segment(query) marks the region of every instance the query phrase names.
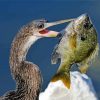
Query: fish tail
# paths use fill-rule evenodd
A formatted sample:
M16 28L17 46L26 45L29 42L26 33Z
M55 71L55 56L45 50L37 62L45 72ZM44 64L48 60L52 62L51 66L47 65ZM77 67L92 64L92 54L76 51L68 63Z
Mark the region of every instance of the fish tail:
M65 72L61 73L62 72L55 74L51 80L51 82L55 82L61 80L65 86L69 89L70 89L70 83L71 85L70 77L70 73Z

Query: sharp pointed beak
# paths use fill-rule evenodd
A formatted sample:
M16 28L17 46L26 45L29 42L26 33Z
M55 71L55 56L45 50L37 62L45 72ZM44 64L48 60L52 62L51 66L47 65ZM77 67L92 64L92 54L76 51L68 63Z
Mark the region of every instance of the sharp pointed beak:
M44 30L40 31L40 34L44 37L57 37L59 34L60 33L55 31L49 30L46 29L49 27L51 27L55 25L61 24L75 20L73 19L65 19L67 20L62 20L48 23L44 23Z
M65 23L70 22L76 19L73 19L75 18L71 19L67 19L58 21L47 23L45 23L45 28L51 27L56 25Z

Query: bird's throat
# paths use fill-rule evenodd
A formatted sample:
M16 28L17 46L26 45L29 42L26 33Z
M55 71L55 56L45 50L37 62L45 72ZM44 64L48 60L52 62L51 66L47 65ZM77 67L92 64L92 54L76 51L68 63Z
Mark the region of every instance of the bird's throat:
M20 36L15 37L15 39L13 41L11 49L10 62L10 67L14 67L10 69L15 69L17 68L13 68L17 66L18 67L21 62L26 60L26 56L28 51L32 44L34 44L39 38L40 37L33 36L29 36L25 37L24 35L22 36L18 35Z

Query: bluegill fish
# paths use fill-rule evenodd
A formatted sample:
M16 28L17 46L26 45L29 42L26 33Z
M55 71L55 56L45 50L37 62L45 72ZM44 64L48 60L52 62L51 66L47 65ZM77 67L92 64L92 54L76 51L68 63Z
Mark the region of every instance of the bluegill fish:
M97 34L96 30L91 21L88 15L87 14L83 14L70 23L69 24L61 33L63 33L63 35L60 41L55 47L55 48L52 54L51 60L52 64L56 64L60 59L61 61L61 62L57 72L51 80L51 82L55 82L59 80L63 80L62 81L67 88L70 88L70 70L72 65L76 63L77 63L81 72L82 73L86 73L87 70L89 65L92 60L93 59L94 59L98 52L99 46L98 48Z

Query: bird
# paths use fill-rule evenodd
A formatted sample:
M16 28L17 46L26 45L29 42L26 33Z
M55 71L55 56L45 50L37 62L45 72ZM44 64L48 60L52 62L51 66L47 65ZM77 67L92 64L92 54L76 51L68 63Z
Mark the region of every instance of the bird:
M62 20L54 22L47 23L49 22L45 19L37 19L39 20L34 20L27 24L22 27L17 34L13 40L11 46L9 61L10 65L11 74L16 83L16 90L10 91L9 91L2 96L1 95L0 100L38 100L39 98L39 92L40 94L41 87L43 80L41 73L41 72L38 66L34 64L33 63L26 60L26 56L30 47L39 39L45 37L57 37L59 32L49 30L46 28L59 24L64 23L69 21L71 20Z

